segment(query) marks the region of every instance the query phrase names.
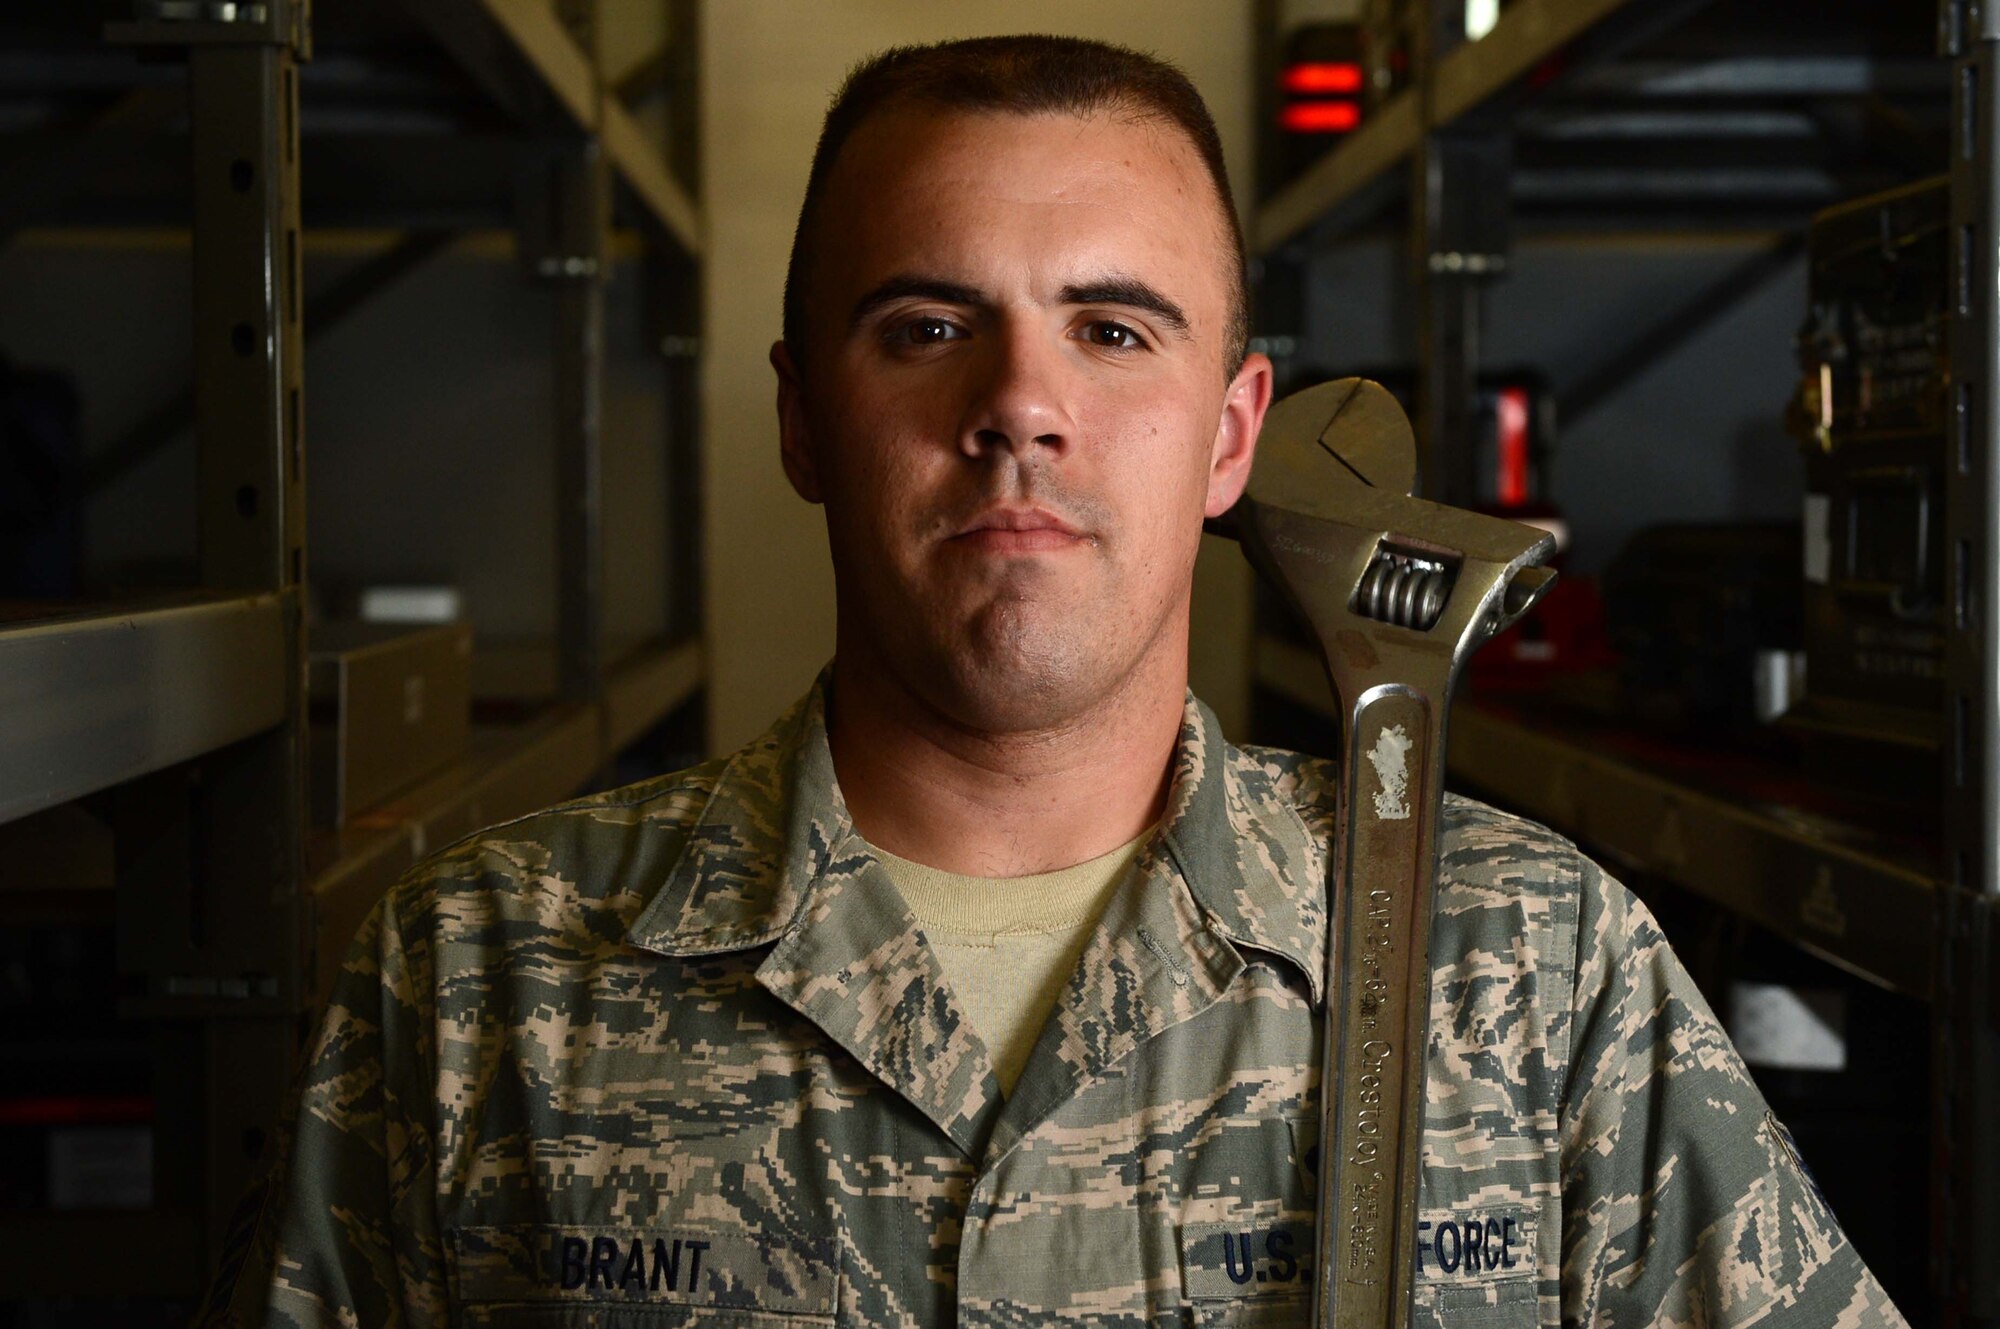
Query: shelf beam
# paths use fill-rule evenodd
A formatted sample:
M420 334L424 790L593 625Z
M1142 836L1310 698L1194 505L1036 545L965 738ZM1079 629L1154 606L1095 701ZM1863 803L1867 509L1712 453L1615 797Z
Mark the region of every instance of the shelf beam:
M1315 163L1256 213L1252 224L1251 247L1257 255L1268 254L1307 229L1320 218L1354 198L1414 152L1421 132L1421 114L1415 94L1406 91L1397 95L1371 114L1360 129Z
M1585 368L1559 390L1556 400L1557 419L1569 430L1638 377L1654 369L1787 272L1805 251L1804 231L1788 231L1759 248L1689 298L1665 311L1656 321L1635 330L1628 341L1612 346L1600 361Z
M287 717L285 605L282 595L262 594L40 620L0 629L0 822L8 821L198 756L280 724Z
M1534 71L1539 65L1628 6L1635 0L1519 0L1502 11L1499 22L1482 39L1463 43L1439 60L1432 79L1435 124L1444 125L1462 118Z
M503 108L530 127L545 128L553 121L582 134L603 136L607 158L641 204L690 256L700 254L702 239L699 211L669 171L663 154L647 140L637 122L601 87L588 54L563 27L547 0L402 0L405 7Z
M517 52L529 63L579 129L589 133L598 130L597 79L589 57L564 28L548 0L479 0L478 7L499 27Z
M671 175L664 157L649 144L637 119L614 100L606 100L601 131L605 150L618 173L635 196L689 255L699 255L703 241L700 218L694 203Z
M1677 884L1870 981L1922 1000L1932 996L1931 940L1938 885L1915 867L1835 842L1805 813L1760 811L1661 777L1617 756L1463 703L1452 711L1448 769L1453 779L1503 796L1513 810L1538 819L1602 852ZM1317 662L1305 649L1266 637L1256 645L1258 683L1311 710L1331 715L1330 692Z

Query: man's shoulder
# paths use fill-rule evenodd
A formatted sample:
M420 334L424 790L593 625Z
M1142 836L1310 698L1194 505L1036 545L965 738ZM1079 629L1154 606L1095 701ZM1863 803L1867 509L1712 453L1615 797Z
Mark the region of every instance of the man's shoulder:
M1526 969L1575 972L1580 919L1605 916L1623 896L1623 888L1599 870L1570 840L1544 825L1459 794L1446 793L1441 811L1431 954L1443 977L1506 955ZM1245 746L1230 751L1232 781L1242 802L1264 805L1271 816L1280 804L1303 823L1324 864L1338 845L1341 812L1338 763L1325 758L1273 747Z
M629 921L670 870L711 801L733 757L720 757L671 773L567 801L480 829L429 855L409 870L390 891L387 907L405 919L437 914L446 903L478 897L490 904L533 904L538 917L568 909L608 910Z
M1541 893L1575 891L1588 863L1574 842L1546 826L1458 793L1446 792L1441 816L1439 843L1440 885L1467 884ZM1239 785L1278 800L1298 815L1319 845L1330 846L1336 841L1341 813L1338 763L1330 759L1275 747L1246 745L1230 749L1231 771Z

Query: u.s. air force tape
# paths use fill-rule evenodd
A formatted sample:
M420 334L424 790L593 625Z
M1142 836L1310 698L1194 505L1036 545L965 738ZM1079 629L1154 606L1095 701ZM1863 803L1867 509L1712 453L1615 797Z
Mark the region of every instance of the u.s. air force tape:
M1310 1280L1314 1242L1310 1222L1221 1222L1186 1225L1182 1230L1183 1283L1189 1299L1200 1300L1291 1293ZM1533 1278L1535 1271L1535 1215L1531 1206L1493 1205L1451 1210L1425 1210L1419 1217L1412 1254L1418 1283L1484 1283Z
M1418 1281L1495 1281L1517 1276L1530 1277L1535 1271L1534 1210L1527 1206L1499 1205L1491 1206L1473 1205L1457 1210L1426 1210L1420 1213L1414 1245Z
M1192 1300L1292 1295L1303 1294L1310 1286L1314 1233L1310 1221L1188 1224L1182 1228L1182 1259L1185 1294Z

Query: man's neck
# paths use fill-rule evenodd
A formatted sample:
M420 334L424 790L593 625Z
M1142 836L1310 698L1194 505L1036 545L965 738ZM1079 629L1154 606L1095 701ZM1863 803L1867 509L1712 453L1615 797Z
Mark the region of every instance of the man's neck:
M1158 821L1164 809L1173 752L1184 710L1185 669L1157 664L1087 713L1059 726L1011 734L981 733L950 721L905 688L893 673L844 656L836 658L828 730L837 777L855 826L869 842L903 859L967 876L1010 877L1053 871L1097 857L1127 843Z

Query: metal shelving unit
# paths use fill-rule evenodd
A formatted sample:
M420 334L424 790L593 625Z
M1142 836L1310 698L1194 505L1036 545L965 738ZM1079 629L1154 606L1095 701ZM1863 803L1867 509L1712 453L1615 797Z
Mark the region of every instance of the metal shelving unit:
M1948 65L1954 246L1950 330L1956 437L1947 488L1947 547L1951 551L1947 803L1942 845L1874 834L1808 809L1734 796L1559 718L1460 701L1452 716L1452 778L1572 835L1613 864L1671 882L1874 983L1932 1005L1932 1286L1938 1323L2000 1326L2000 1270L1985 1256L2000 1233L2000 1000L1992 966L2000 944L2000 584L2000 241L2000 59L2000 7L1977 0L1940 0L1938 57L1916 62L1722 60L1698 71L1614 59L1728 4L1618 0L1513 0L1482 39L1465 40L1462 3L1369 4L1365 17L1377 55L1408 37L1408 80L1392 88L1386 67L1371 70L1379 91L1362 126L1266 201L1249 230L1265 272L1265 331L1283 339L1295 280L1314 250L1405 206L1426 493L1449 502L1467 502L1482 284L1506 272L1509 242L1525 208L1554 228L1707 227L1780 234L1772 250L1607 361L1593 400L1800 251L1796 236L1811 211L1891 183L1804 181L1781 145L1674 141L1658 125L1684 125L1794 90L1829 94L1803 111L1843 126L1828 90L1861 100L1868 133L1897 141L1910 177L1940 170L1881 94L1941 84ZM1266 694L1334 720L1319 663L1280 630L1259 630L1253 675ZM1541 132L1565 117L1653 122L1643 146ZM1636 116L1616 99L1636 89L1654 96ZM1854 7L1813 21L1853 21ZM1732 178L1710 190L1701 172Z
M599 779L614 757L700 691L705 657L695 636L639 644L608 664L603 639L602 439L605 308L615 214L623 210L646 243L653 335L662 343L675 442L690 445L700 212L667 159L598 68L593 0L417 0L338 18L409 23L468 73L507 122L446 151L510 195L524 158L534 179L519 213L490 218L447 198L421 160L351 193L368 222L408 220L406 238L308 308L301 272L300 66L314 55L309 0L201 6L140 0L106 38L187 65L185 102L154 78L87 119L75 170L57 172L49 217L19 205L0 218L0 245L24 224L148 223L172 176L138 163L132 199L89 195L103 167L185 107L194 150L194 386L112 451L111 476L192 423L200 456L200 591L111 606L6 606L0 610L0 823L87 796L114 829L120 1017L153 1045L153 1205L143 1211L0 1213L0 1276L9 1297L74 1296L73 1251L111 1239L128 1254L93 1283L93 1296L182 1299L197 1295L290 1084L290 1061L356 924L381 891L423 855L481 826L561 800ZM466 757L340 832L308 832L304 750L305 600L303 354L308 324L335 320L443 248L454 229L493 222L516 227L529 274L554 286L559 579L553 696L518 724L477 726ZM668 632L698 632L698 609L685 586L669 587ZM693 501L691 448L683 446L667 466L677 498ZM691 53L661 58L668 80L692 76ZM669 521L677 553L696 548L694 533ZM426 145L384 141L386 154L422 157ZM368 97L371 74L335 71ZM669 130L692 139L685 114ZM329 174L355 170L343 154Z

